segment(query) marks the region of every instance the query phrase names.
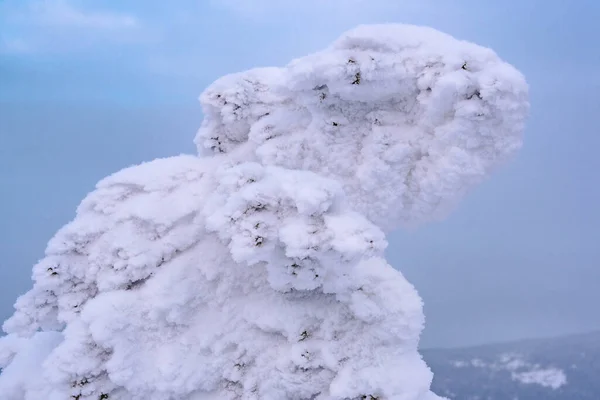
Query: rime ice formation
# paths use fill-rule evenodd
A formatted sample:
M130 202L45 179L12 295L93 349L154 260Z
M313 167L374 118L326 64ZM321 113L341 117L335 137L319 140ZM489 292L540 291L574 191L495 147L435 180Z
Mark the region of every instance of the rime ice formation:
M195 142L202 151L226 153L236 160L254 159L264 165L277 165L285 168L308 170L340 182L352 207L385 230L444 216L469 188L478 183L497 165L512 155L520 146L524 120L528 110L526 84L521 74L508 64L504 63L490 50L467 42L463 42L429 28L381 25L360 27L345 34L325 51L296 60L284 68L259 69L224 77L207 89L201 96L206 118Z
M445 215L466 191L518 150L528 106L526 85L523 76L489 50L426 28L400 25L361 26L349 32L324 51L294 61L285 67L257 69L219 79L200 96L205 118L196 140L201 156L181 156L162 159L125 169L101 181L79 206L76 217L51 239L44 258L33 268L34 288L17 300L15 314L3 326L8 335L0 340L0 392L5 400L206 400L211 399L438 400L429 390L432 375L416 350L423 322L422 302L414 288L384 260L385 231ZM19 371L36 371L25 378Z

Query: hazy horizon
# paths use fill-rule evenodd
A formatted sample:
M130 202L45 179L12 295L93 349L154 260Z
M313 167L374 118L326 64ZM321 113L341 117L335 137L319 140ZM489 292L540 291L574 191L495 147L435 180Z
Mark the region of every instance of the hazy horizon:
M557 1L505 2L501 5L486 5L471 1L424 3L374 1L368 9L349 10L335 0L323 15L316 12L313 0L304 3L262 1L260 7L250 9L245 1L199 4L186 1L171 7L155 3L102 1L86 6L80 1L6 1L0 4L0 146L1 221L0 228L0 319L10 316L15 298L30 288L31 269L54 232L73 217L78 203L99 179L129 165L157 158L196 151L192 141L203 117L196 98L207 85L221 75L257 66L282 64L323 47L346 29L363 22L401 22L427 25L496 50L501 57L524 72L531 88L531 113L525 133L525 146L517 157L470 194L447 220L392 234L387 252L389 261L415 285L424 300L427 323L423 338L423 347L458 346L599 330L600 320L596 307L600 302L597 233L600 222L600 191L594 183L600 162L594 151L599 147L600 105L600 58L592 39L600 36L600 5L585 1L567 6ZM38 2L48 8L29 8Z

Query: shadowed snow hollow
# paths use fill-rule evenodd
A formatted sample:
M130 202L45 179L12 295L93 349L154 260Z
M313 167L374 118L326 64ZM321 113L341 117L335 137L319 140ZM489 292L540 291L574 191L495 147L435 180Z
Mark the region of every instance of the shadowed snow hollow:
M471 186L518 148L527 106L527 88L521 75L490 51L429 29L409 26L363 26L345 34L327 50L292 62L285 68L260 69L221 78L200 97L206 117L196 139L203 156L181 156L151 161L119 172L101 181L79 206L76 217L51 239L44 258L34 268L34 288L17 300L15 313L3 326L8 335L0 341L0 390L4 400L108 400L283 400L438 400L429 390L433 376L416 350L424 321L421 299L410 283L383 258L386 241L383 231L441 216ZM38 342L42 352L34 361L37 379L8 382ZM40 341L36 331L60 332L63 341Z

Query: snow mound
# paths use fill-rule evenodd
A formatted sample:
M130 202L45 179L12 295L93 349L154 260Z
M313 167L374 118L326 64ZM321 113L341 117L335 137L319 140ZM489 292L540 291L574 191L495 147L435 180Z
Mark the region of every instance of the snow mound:
M386 244L384 230L438 216L493 167L517 150L526 109L526 87L521 75L487 50L428 29L408 26L364 26L346 34L325 51L295 61L284 68L259 69L219 79L200 97L206 117L196 139L203 156L182 156L156 160L120 171L102 180L79 206L76 218L57 233L33 271L34 287L16 301L16 312L2 327L9 335L0 340L0 386L11 387L5 400L38 400L41 387L48 399L107 400L307 399L320 400L438 400L429 390L432 375L416 350L424 321L421 300L413 286L382 257ZM7 381L21 360L40 347L32 369L36 379L18 378L12 387ZM54 336L51 345L37 341L39 329Z
M237 159L253 158L263 164L313 171L341 182L353 207L384 230L444 217L470 188L481 181L494 167L511 156L521 145L521 135L528 110L526 82L519 72L499 59L493 51L468 42L460 41L430 28L400 25L360 26L345 34L326 50L294 61L284 68L262 68L224 77L208 88L201 97L205 119L196 139L200 152L226 153Z

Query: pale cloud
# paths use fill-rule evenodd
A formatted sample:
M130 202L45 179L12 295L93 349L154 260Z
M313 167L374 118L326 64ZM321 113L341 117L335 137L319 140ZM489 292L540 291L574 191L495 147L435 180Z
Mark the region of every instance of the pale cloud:
M147 36L141 22L136 16L121 12L98 9L89 3L89 8L85 8L74 1L64 0L32 0L27 2L8 1L0 6L0 24L4 29L3 35L0 39L0 53L9 54L60 53L75 51L83 51L103 45L123 44L144 41Z
M31 45L31 44L20 38L16 38L0 37L0 54L4 53L21 54L33 53L35 49Z
M432 0L305 0L301 1L295 0L210 0L213 6L227 9L240 16L256 20L261 22L276 15L287 16L295 18L299 16L323 20L337 21L355 18L368 18L377 17L384 18L388 13L401 11L409 14L415 12L423 13L434 9Z
M132 15L104 11L88 10L79 9L65 0L44 0L33 2L29 8L29 16L33 22L45 25L50 25L64 27L81 28L101 30L118 30L135 28L139 25L139 21Z

